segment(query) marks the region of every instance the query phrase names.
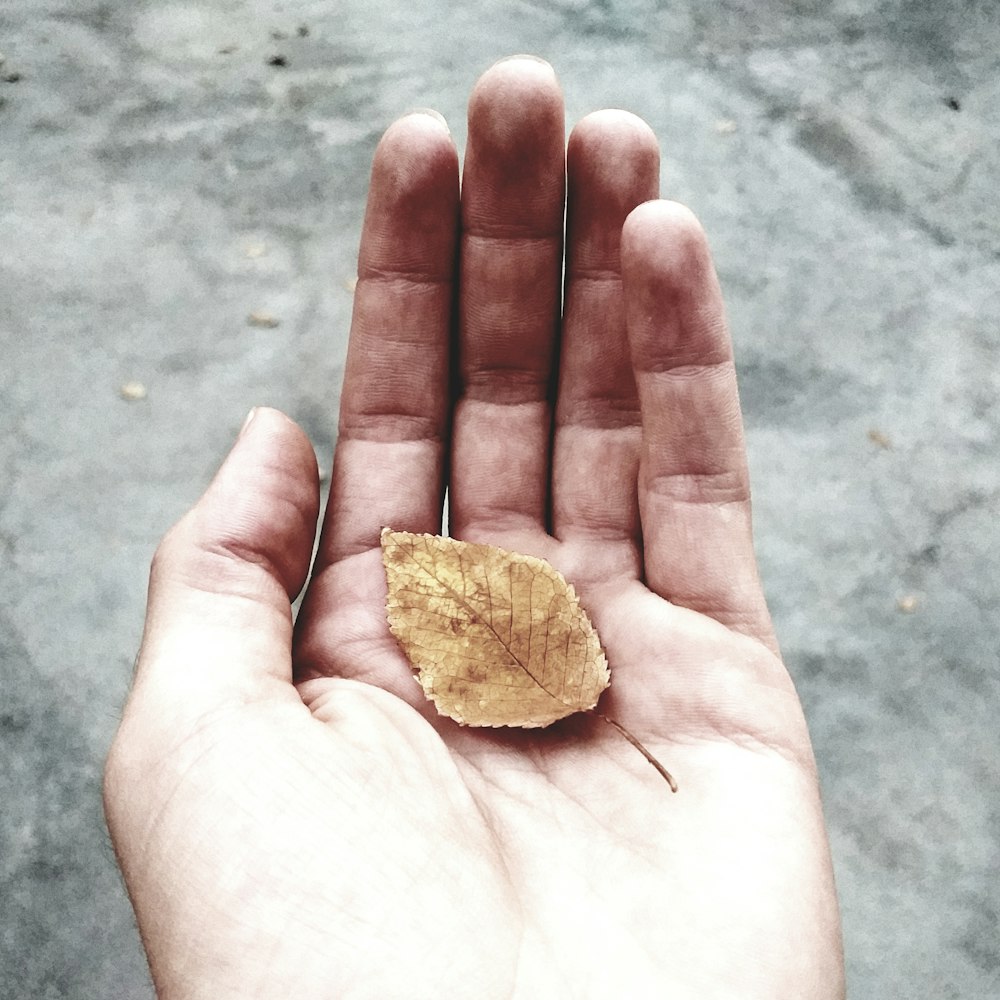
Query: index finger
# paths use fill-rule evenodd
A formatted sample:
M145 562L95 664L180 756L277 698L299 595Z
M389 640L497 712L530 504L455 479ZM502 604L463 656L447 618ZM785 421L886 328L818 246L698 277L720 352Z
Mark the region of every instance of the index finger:
M389 127L377 149L359 254L357 287L340 406L340 417L329 501L315 570L378 545L380 528L386 524L403 530L437 532L440 528L448 412L448 370L458 211L458 156L444 122L427 113L414 113Z

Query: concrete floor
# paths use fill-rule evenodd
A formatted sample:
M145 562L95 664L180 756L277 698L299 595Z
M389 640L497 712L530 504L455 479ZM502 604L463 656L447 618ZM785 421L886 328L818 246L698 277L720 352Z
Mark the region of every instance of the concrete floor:
M747 418L761 564L784 649L807 709L820 764L842 898L851 996L859 998L982 998L1000 996L1000 787L997 743L1000 449L1000 11L992 0L723 0L541 0L461 5L375 0L140 2L85 0L5 0L0 13L0 477L0 998L151 998L151 987L101 818L98 781L140 634L148 559L160 534L195 499L252 404L278 405L304 424L328 466L351 303L350 284L371 154L381 129L412 106L439 107L462 143L466 93L479 72L507 52L533 51L553 61L564 82L571 121L597 106L624 106L644 116L662 137L665 191L696 209L712 237L734 327ZM133 380L146 386L145 399L125 400L119 389ZM246 323L256 310L280 319L272 329Z

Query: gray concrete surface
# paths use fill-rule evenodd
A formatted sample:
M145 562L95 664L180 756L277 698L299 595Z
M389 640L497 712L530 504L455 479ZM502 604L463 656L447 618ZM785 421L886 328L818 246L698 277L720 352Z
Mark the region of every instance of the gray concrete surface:
M98 780L139 639L147 562L160 533L194 500L252 404L279 405L304 424L328 464L351 299L349 287L371 152L382 127L410 106L438 106L462 142L465 97L477 73L505 53L531 50L552 60L563 78L571 121L597 106L624 106L646 117L663 139L665 190L699 212L713 239L741 362L763 573L788 661L802 691L820 763L843 907L851 996L858 998L982 998L1000 996L997 611L1000 390L1000 13L993 0L796 0L553 0L507 3L214 0L184 3L83 0L4 0L0 13L0 495L0 998L150 998L151 988L101 818ZM253 310L279 318L276 328L247 326ZM137 380L147 398L123 400L119 387Z

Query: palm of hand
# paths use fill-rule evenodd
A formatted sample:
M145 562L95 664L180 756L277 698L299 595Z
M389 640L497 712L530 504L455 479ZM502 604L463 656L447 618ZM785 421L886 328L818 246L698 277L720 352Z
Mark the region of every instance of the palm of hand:
M587 553L562 552L549 542L549 559L571 564L613 666L620 665L600 707L624 718L683 782L676 798L642 758L597 720L579 716L545 731L469 730L434 715L384 627L357 642L369 649L367 684L327 677L305 681L299 693L333 738L328 766L338 782L338 818L317 817L317 836L336 830L350 841L341 852L358 874L378 870L381 890L350 894L362 913L333 906L324 921L327 928L378 927L376 938L360 935L356 974L366 996L389 996L418 981L428 996L726 996L835 995L836 958L819 974L816 964L832 929L816 919L829 906L823 861L817 866L814 847L823 834L807 737L794 693L779 660L763 645L698 614L675 608L637 582L608 587L605 560ZM355 592L380 595L370 620L383 619L381 567L368 553L352 567L371 579L357 581ZM760 992L746 979L748 953L760 980ZM798 949L789 949L788 926L802 929ZM636 676L663 679L638 691ZM392 953L392 962L381 968L378 956Z
M108 767L108 816L157 982L168 996L774 997L838 997L843 990L837 914L811 750L798 702L775 648L753 560L742 437L728 337L705 240L689 216L663 204L622 223L634 205L656 196L659 163L649 131L621 113L586 119L570 139L566 301L555 412L548 403L562 249L562 101L549 70L520 60L487 73L473 98L462 200L461 286L457 298L463 396L453 404L448 379L458 186L454 146L432 119L413 115L390 129L376 154L341 408L340 432L324 531L293 643L287 603L307 571L317 499L311 446L273 413L256 418L201 504L176 528L155 569L137 685ZM434 715L386 627L379 527L438 532L450 438L449 514L454 535L546 557L574 583L603 640L614 679L599 708L626 725L679 779L676 797L638 754L599 720L581 715L542 731L469 730ZM179 577L194 582L196 609L174 594ZM176 553L191 539L202 554L184 567ZM242 524L253 537L226 538L229 524ZM242 654L226 637L240 630Z

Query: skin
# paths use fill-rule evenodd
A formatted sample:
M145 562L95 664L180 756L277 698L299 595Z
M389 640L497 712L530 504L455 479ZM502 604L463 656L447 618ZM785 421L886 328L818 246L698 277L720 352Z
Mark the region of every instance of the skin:
M152 564L146 628L133 688L106 766L107 818L160 998L641 997L839 998L845 993L838 910L812 749L794 687L781 661L756 571L741 415L721 295L702 228L688 210L658 198L658 145L647 125L623 111L602 111L580 121L565 146L561 90L549 65L523 56L494 65L473 88L461 198L457 153L444 124L428 112L408 115L388 128L374 159L329 502L301 614L293 627L290 601L306 582L320 500L315 457L301 429L275 410L257 409L203 498L163 539ZM603 640L614 678L599 707L632 730L678 779L677 795L610 726L581 715L542 731L465 729L434 714L386 627L379 528L440 533L445 486L452 535L546 557L574 583Z

